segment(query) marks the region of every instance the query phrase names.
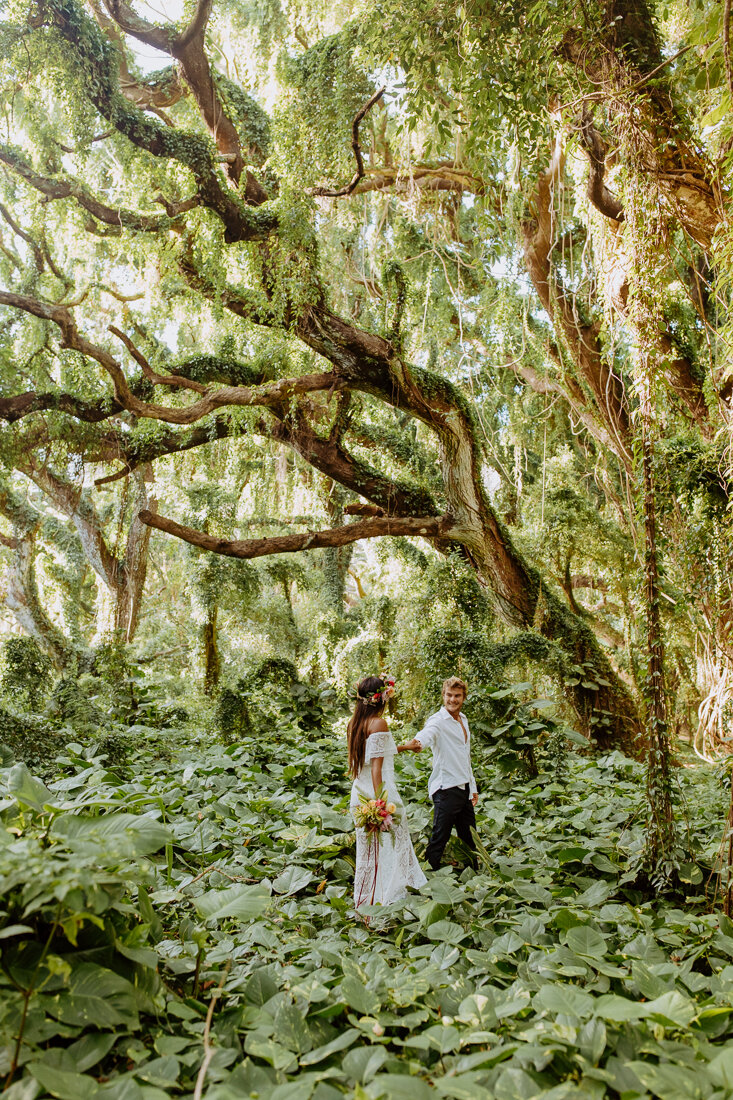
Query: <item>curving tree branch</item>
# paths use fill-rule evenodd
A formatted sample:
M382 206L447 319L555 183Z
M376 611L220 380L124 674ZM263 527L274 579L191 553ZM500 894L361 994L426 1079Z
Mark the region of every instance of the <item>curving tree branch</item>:
M226 556L245 559L326 547L337 547L368 538L404 535L419 536L432 539L449 537L454 524L450 516L407 517L375 517L331 529L259 539L235 540L221 539L182 525L166 517L143 510L139 515L142 522L208 551Z
M383 96L386 90L386 86L382 86L357 113L352 122L352 149L356 162L356 168L355 173L350 183L339 189L334 190L329 188L319 187L312 189L311 194L322 197L343 197L352 194L360 180L364 177L365 171L359 139L359 127L365 116L371 109Z
M599 211L607 217L619 222L623 221L625 216L622 204L605 185L605 169L606 147L600 135L593 125L592 113L585 107L582 117L579 130L589 161L589 179L587 193L590 200Z
M147 215L121 208L113 208L101 202L77 181L69 180L56 180L45 177L35 172L23 156L16 150L4 145L0 145L0 161L32 187L43 195L47 201L53 201L72 198L84 209L94 217L105 224L145 232L153 232L170 227L170 216Z

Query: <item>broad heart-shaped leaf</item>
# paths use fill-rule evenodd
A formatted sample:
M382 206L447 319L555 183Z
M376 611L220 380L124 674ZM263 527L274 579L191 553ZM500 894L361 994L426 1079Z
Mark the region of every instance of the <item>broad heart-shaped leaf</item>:
M53 795L43 783L31 774L24 763L18 763L11 768L7 774L6 781L9 792L20 802L31 807L40 812L45 804L53 804Z
M696 1005L687 997L677 991L670 991L645 1004L646 1014L660 1022L667 1024L671 1023L683 1028L687 1028L697 1013Z
M275 1013L274 1028L273 1034L277 1037L278 1042L298 1054L304 1054L312 1048L312 1041L304 1017L296 1006L285 1002L279 1005Z
M68 990L54 995L44 995L42 999L46 1011L63 1023L75 1026L92 1026L99 1028L138 1027L137 1001L134 988L129 982L114 972L93 963L84 963L72 970Z
M707 1067L711 1078L718 1085L720 1085L729 1090L733 1090L733 1045L725 1048L711 1060Z
M606 938L590 926L583 925L569 928L565 935L565 943L570 950L581 956L598 959L602 959L606 951Z
M160 822L147 816L122 813L110 813L95 817L83 815L65 814L55 819L50 834L55 838L62 838L69 848L87 854L103 854L107 858L126 858L149 854L158 850L173 839L169 829Z
M96 1064L104 1058L114 1044L116 1037L115 1033L95 1032L89 1032L69 1047L67 1053L72 1057L77 1071L82 1073Z
M366 1084L373 1078L387 1059L387 1051L381 1046L364 1046L350 1050L345 1056L342 1063L342 1070L359 1084Z
M534 998L533 1003L535 1008L557 1014L562 1014L580 1018L591 1016L593 1009L594 999L592 995L570 984L548 983L541 988Z
M301 866L294 865L289 867L273 881L273 890L277 893L286 896L291 896L306 887L315 877L311 871Z
M581 1054L593 1065L597 1065L605 1049L607 1041L607 1031L605 1025L601 1019L595 1018L586 1022L577 1034L577 1046Z
M658 1064L634 1060L627 1063L627 1068L635 1074L645 1087L661 1100L699 1100L703 1097L709 1095L710 1087L706 1079L707 1075L703 1067L693 1069L679 1064L663 1063Z
M647 1005L613 994L604 994L594 999L594 1015L606 1020L620 1022L637 1021L647 1015Z
M93 1077L67 1071L39 1062L32 1062L27 1065L26 1069L44 1090L60 1100L92 1100L99 1094L99 1084Z
M132 1075L126 1074L113 1079L100 1086L97 1096L97 1100L147 1100L150 1094L148 1089L144 1090ZM153 1093L157 1100L160 1094Z
M300 1060L301 1066L307 1066L316 1064L337 1053L353 1045L361 1035L361 1032L354 1028L349 1028L334 1039L320 1047L305 1054Z
M521 1068L509 1067L501 1073L494 1085L494 1100L533 1100L547 1091L546 1086L537 1084L533 1078Z
M368 1095L374 1100L432 1100L434 1093L427 1083L414 1075L381 1074L374 1078L368 1090Z
M368 990L354 975L347 975L342 981L337 990L343 1000L351 1007L363 1015L375 1015L381 1006L381 1002L374 992Z
M199 914L206 920L211 919L220 920L228 917L244 920L252 920L261 915L270 903L270 889L263 883L252 885L238 883L221 890L212 889L194 898L193 903Z
M245 1044L245 1052L253 1056L262 1059L270 1064L277 1070L282 1070L286 1072L293 1072L297 1063L294 1054L285 1047L270 1038L263 1037L256 1032L250 1032L246 1035Z

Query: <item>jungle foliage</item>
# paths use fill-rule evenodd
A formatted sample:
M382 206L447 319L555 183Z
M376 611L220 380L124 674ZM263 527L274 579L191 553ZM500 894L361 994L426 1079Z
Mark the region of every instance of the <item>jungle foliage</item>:
M357 1097L723 1099L733 1094L730 1014L733 932L731 415L733 86L729 5L705 0L438 0L252 4L245 0L133 6L122 0L7 0L0 21L0 813L0 1067L10 1100L101 1098ZM467 678L481 794L479 873L463 871L462 855L405 903L362 924L349 906L354 837L347 815L343 731L355 680L388 668L400 685L388 719L407 739L436 705L443 677ZM426 828L425 761L400 761L416 838Z

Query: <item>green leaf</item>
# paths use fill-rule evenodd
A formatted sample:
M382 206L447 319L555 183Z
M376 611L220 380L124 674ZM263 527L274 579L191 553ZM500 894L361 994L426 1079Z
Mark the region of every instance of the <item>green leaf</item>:
M357 1029L349 1028L329 1042L303 1055L300 1061L300 1066L306 1066L313 1065L325 1060L332 1055L350 1047L360 1037L361 1033Z
M16 936L29 934L34 935L34 929L28 925L22 924L12 924L0 929L0 939L5 939L12 938Z
M707 1067L710 1076L715 1083L722 1086L726 1089L733 1090L733 1045L726 1047L710 1061Z
M166 1089L176 1085L180 1071L180 1064L177 1058L171 1055L155 1058L141 1065L136 1071L136 1076L146 1082Z
M342 981L338 989L338 993L349 1006L354 1008L363 1015L376 1015L382 1003L373 991L368 990L358 978L352 975L347 975Z
M91 1100L99 1093L99 1086L96 1080L92 1077L59 1069L40 1062L32 1062L27 1065L26 1069L39 1084L49 1093L60 1100Z
M275 1015L274 1033L277 1037L278 1042L298 1054L307 1053L312 1047L312 1041L303 1016L294 1004L283 1003L278 1006Z
M691 862L679 864L678 872L678 876L681 882L696 885L703 881L703 873L698 865Z
M249 1032L245 1039L245 1052L257 1058L260 1058L272 1065L274 1069L292 1073L297 1064L294 1054L284 1046L269 1038L259 1035L255 1032Z
M594 999L592 995L570 984L564 984L548 983L541 988L534 998L533 1005L540 1010L558 1014L562 1014L582 1018L592 1014Z
M645 1004L646 1014L663 1023L671 1023L683 1028L687 1028L698 1012L693 1002L678 991L670 991Z
M286 896L290 896L305 888L315 877L313 873L306 868L297 865L289 866L289 867L273 881L273 890L277 893Z
M432 1100L433 1093L426 1082L412 1075L380 1074L373 1081L368 1093L373 1100Z
M193 905L204 920L222 920L226 918L234 918L240 920L253 920L260 916L267 908L270 903L270 889L262 883L253 885L238 883L221 890L212 889L194 898Z
M586 925L571 927L565 934L565 943L569 949L579 955L595 959L601 959L605 955L607 948L606 938L594 929Z
M661 1100L696 1100L708 1094L709 1087L703 1091L701 1073L679 1064L662 1063L655 1065L654 1063L634 1060L628 1063L627 1068L636 1075L643 1085Z
M123 858L146 855L158 850L173 839L169 829L160 822L147 816L124 813L109 813L94 817L84 815L64 814L54 820L51 832L54 837L62 839L72 850L91 855L104 855L106 859Z
M74 1026L92 1026L99 1028L138 1027L137 1000L134 987L122 977L114 972L92 963L83 963L71 971L68 991L54 995L44 995L43 1000L48 1013L64 1023Z
M602 1020L596 1018L587 1021L580 1030L577 1037L577 1047L581 1054L594 1066L598 1064L605 1049L607 1041L607 1030Z
M75 1068L82 1074L104 1058L115 1043L117 1037L114 1033L90 1032L69 1047L67 1052L72 1058L75 1064Z
M367 1084L377 1073L387 1058L387 1053L382 1046L365 1046L350 1050L342 1061L342 1071L359 1084Z
M11 768L7 775L7 786L10 793L20 802L38 811L42 811L46 804L53 804L53 795L45 785L31 774L24 763L18 763Z
M604 994L595 999L594 1010L594 1015L606 1020L617 1022L627 1022L639 1020L646 1015L646 1006L614 994Z

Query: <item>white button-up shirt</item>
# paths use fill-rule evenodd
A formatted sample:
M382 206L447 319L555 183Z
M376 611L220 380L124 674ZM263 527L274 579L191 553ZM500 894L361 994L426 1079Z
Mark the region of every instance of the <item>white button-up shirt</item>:
M478 791L472 770L470 756L470 732L468 722L461 711L460 717L464 726L448 712L444 705L438 712L429 717L422 731L415 737L423 748L430 748L433 753L433 767L429 782L429 794L432 799L437 790L468 784L471 795Z

